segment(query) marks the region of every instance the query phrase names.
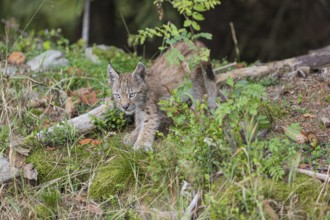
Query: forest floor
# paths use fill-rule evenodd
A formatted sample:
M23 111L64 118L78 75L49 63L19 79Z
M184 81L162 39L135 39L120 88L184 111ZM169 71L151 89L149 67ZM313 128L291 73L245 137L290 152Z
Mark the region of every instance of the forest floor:
M330 154L330 129L326 127L322 122L321 119L330 117L330 68L323 68L321 73L311 73L305 78L290 74L281 77L276 84L267 87L267 91L270 100L285 109L284 117L274 120L270 132L270 136L282 135L284 132L283 128L287 128L290 124L297 123L301 126L302 130L300 131L308 138L316 138L318 143L320 143L319 147L316 150L314 146L309 145L310 149L307 147L303 149L306 151L305 162L319 153L326 155L319 162L323 165L319 172L327 172L328 166L330 162L329 156ZM307 164L303 162L300 166L306 169L315 169L312 164Z
M198 206L193 215L195 219L220 219L224 217L235 219L263 219L265 214L266 218L301 219L317 215L321 218L330 216L329 203L330 197L328 184L315 179L297 174L293 168L289 171L288 166L295 166L325 174L329 172L330 156L330 128L325 127L320 120L324 117L330 118L330 69L324 68L322 73L311 73L306 78L288 74L275 79L270 78L255 82L259 88L264 86L268 96L263 100L274 115L267 115L271 123L267 136L260 140L243 143L235 149L230 149L231 143L225 142L225 133L215 133L221 130L214 119L209 120L209 115L201 116L200 121L195 122L190 110L181 109L181 114L176 115L179 124L182 117L187 121L183 124L196 123L190 130L182 129L177 125L169 135L158 138L154 153L147 154L134 152L122 142L123 137L131 128L132 120L115 110L109 110L104 120L95 120L95 130L84 135L78 135L69 127L65 125L66 120L83 114L95 108L111 95L107 80L106 71L109 59L119 72L131 72L141 57L114 48L106 52L94 48L101 61L97 64L86 58L83 47L79 44L60 46L71 65L63 68L42 72L33 72L25 71L25 64L13 65L24 72L10 77L1 73L0 121L0 152L24 173L17 178L0 185L0 219L38 218L43 219L84 219L88 218L103 219L179 219L198 192L202 195ZM66 130L58 129L42 143L36 142L13 151L9 146L16 139L32 136L38 132L55 125L61 121ZM306 136L307 141L303 143L288 138L285 130L293 124L299 124L298 135ZM28 60L42 52L29 48L31 44L24 44ZM210 136L203 125L204 121L216 128L213 132L219 136ZM244 109L236 114L241 118L233 124L238 125L244 120ZM217 68L227 63L215 61ZM233 104L241 98L233 96ZM298 183L292 182L294 175ZM151 62L144 59L147 66Z

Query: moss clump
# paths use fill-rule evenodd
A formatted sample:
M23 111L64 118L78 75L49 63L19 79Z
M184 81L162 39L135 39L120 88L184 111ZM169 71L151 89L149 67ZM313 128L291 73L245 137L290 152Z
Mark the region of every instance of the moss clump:
M328 103L330 103L330 95L329 95L325 97L324 96L324 101Z
M41 204L37 204L39 205L36 205L35 209L36 209L37 216L42 219L51 219L54 215L52 211L49 207L46 207Z
M8 126L0 126L0 153L4 151L8 147L9 137L9 130Z
M277 181L267 178L250 179L251 181L257 183L258 187L258 191L257 193L258 197L267 200L267 199L274 200L283 207L290 207L293 197L295 202L295 210L304 210L303 214L307 219L307 216L315 216L315 208L322 209L328 206L329 196L328 198L322 197L318 202L318 206L315 205L322 187L322 182L305 175L298 174L294 182L290 184L282 180ZM229 183L226 177L220 177L215 184L215 191L205 196L206 201L210 206L210 210L211 219L221 219L224 215L229 219L239 219L247 215L252 219L256 219L259 218L256 211L255 195L249 193L254 192L254 189L250 191L250 181L245 182L243 188L247 189L244 194L241 188L236 185ZM214 195L219 195L219 197Z
M57 191L53 189L48 189L41 194L41 198L43 203L41 204L36 205L36 210L38 217L45 219L46 218L50 218L55 216L58 211L59 204L61 201L60 193Z
M78 145L69 148L63 147L53 151L49 151L44 148L40 147L37 148L32 151L26 161L28 163L32 163L38 172L38 179L41 183L65 176L71 173L80 169L88 168L92 166L94 160L98 158L86 150L86 146L82 146ZM81 176L79 178L85 179L87 177Z
M41 183L61 177L65 175L66 174L65 167L64 167L58 163L58 159L62 158L61 157L62 151L61 149L54 151L48 151L43 148L37 148L32 151L26 161L28 163L32 163L37 170L38 172L38 179Z
M266 101L261 103L259 108L259 112L261 115L265 115L270 122L272 123L274 120L282 118L287 115L287 111L280 105L279 105L276 103L268 101Z
M295 196L298 198L298 203L297 205L305 210L311 208L316 201L319 195L321 187L321 183L317 180L310 177L302 174L298 174L294 182L290 184L283 181L273 181L269 179L265 179L263 185L266 186L265 190L265 194L266 198L270 198L280 202L285 202L290 203L290 197ZM320 203L323 201L319 201Z
M89 190L89 195L93 198L98 200L108 198L114 194L122 191L129 188L133 182L137 172L141 172L141 168L138 163L140 162L142 157L142 153L132 152L119 152L108 160L105 164L98 168L96 175L91 186Z

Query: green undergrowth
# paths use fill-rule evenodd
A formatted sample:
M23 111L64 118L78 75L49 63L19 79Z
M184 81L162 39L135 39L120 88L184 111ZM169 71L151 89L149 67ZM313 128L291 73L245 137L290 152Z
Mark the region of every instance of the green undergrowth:
M122 192L132 187L135 182L139 181L139 177L142 172L143 174L143 160L147 155L142 152L135 152L131 150L126 151L118 149L116 149L116 153L112 153L109 159L99 167L96 170L96 175L91 186L89 190L89 195L93 198L98 200L110 198L117 195Z
M121 145L120 139L120 135L111 138L111 140L103 142L97 145L89 144L85 145L81 145L78 143L67 142L66 144L57 146L54 148L46 149L40 146L31 150L30 154L25 161L28 163L32 163L38 171L38 178L40 183L44 183L55 179L62 178L70 178L71 174L75 179L79 179L80 182L88 179L91 172L94 166L95 166L109 156L109 150L112 146Z
M219 178L216 182L213 189L205 196L204 204L208 204L207 217L211 219L225 219L223 217L237 219L254 219L265 218L267 219L274 218L274 213L279 213L282 209L282 215L275 214L275 216L286 219L290 212L296 218L308 219L316 217L316 213L320 214L326 211L326 205L329 201L329 195L323 192L324 184L317 180L311 178L300 173L293 182L289 183L285 180L281 180L275 181L269 178L250 178L239 181L228 180L224 177Z
M161 139L156 142L155 151L147 154L137 154L131 151L113 148L108 160L97 168L95 177L89 191L90 197L98 201L111 200L110 210L118 214L120 209L127 216L138 218L142 216L151 218L159 215L163 211L176 213L181 218L183 213L178 211L188 206L197 190L203 195L202 202L204 208L199 215L201 219L221 219L225 218L240 219L258 219L269 218L274 213L285 216L292 212L296 215L305 218L313 216L326 216L326 207L329 202L328 187L320 182L306 176L296 174L295 168L299 162L299 154L300 146L286 139L272 138L268 140L259 140L257 132L275 118L282 117L283 110L267 102L263 101L266 95L262 86L245 82L233 83L229 81L226 93L228 100L223 104L211 115L203 103L195 103L195 110L190 109L187 104L182 102L180 96L174 92L170 101L161 103L162 108L174 122L167 136L160 135ZM138 211L145 207L148 214ZM183 190L183 184L187 182L187 187ZM217 172L221 173L221 178L217 177ZM109 218L116 218L115 214Z
M116 109L107 111L104 119L94 118L95 131L84 137L78 137L71 127L63 123L48 134L45 129L68 117L64 111L68 90L74 91L81 88L91 87L97 91L97 97L101 99L110 96L106 70L109 62L120 72L128 72L133 71L137 62L142 58L114 47L106 51L94 46L93 51L100 58L100 63L96 64L86 58L81 42L70 45L55 31L48 33L32 34L39 39L29 42L23 41L15 47L27 53L28 58L35 54L29 50L40 53L47 49L60 49L70 61L70 67L41 73L35 73L3 80L2 88L6 99L11 106L4 118L8 120L0 126L0 152L8 151L8 143L11 135L31 135L28 144L31 150L25 162L33 164L38 173L37 187L22 186L24 204L19 203L15 187L11 188L12 197L5 197L9 207L19 214L28 203L29 212L41 219L72 218L79 207L92 201L97 203L105 213L99 218L116 219L159 219L166 214L168 219L180 219L197 192L201 195L197 212L193 219L268 219L276 216L281 219L322 219L329 216L329 186L309 177L297 174L295 170L300 161L303 147L283 137L274 137L267 139L258 135L262 129L269 129L273 121L288 116L284 106L269 102L264 86L273 85L275 81L254 82L227 80L221 89L227 100L223 102L218 101L219 106L214 112L210 113L205 103L194 102L194 109L190 108L187 103L182 102L179 91L173 91L171 98L160 103L161 108L173 122L167 135L159 133L153 152L134 152L130 146L123 146L123 137L130 129L131 119ZM42 107L29 107L31 97L38 99L47 98L47 105ZM98 141L96 144L79 144L86 137ZM82 203L72 200L73 196L87 194ZM44 131L42 140L38 141L32 136L42 129ZM96 106L85 106L79 110L80 115ZM229 63L225 61L217 62L217 68ZM320 155L327 151L312 150ZM81 219L97 216L80 215ZM37 43L43 46L37 47Z

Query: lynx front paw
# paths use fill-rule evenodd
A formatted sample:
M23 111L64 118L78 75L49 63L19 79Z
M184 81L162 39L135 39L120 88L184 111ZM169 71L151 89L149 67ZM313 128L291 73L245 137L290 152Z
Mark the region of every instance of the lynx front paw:
M136 135L132 133L130 134L128 134L124 136L124 144L128 145L132 145L134 144L136 140Z
M134 150L141 150L148 151L152 151L152 143L147 142L143 142L139 141L141 142L136 142L133 147Z

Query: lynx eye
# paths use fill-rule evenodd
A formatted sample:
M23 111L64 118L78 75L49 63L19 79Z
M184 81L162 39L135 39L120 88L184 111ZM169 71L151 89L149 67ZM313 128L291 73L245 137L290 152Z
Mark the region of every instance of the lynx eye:
M129 98L134 98L135 97L137 93L129 93Z
M120 95L118 94L113 94L114 97L118 99L120 99Z

